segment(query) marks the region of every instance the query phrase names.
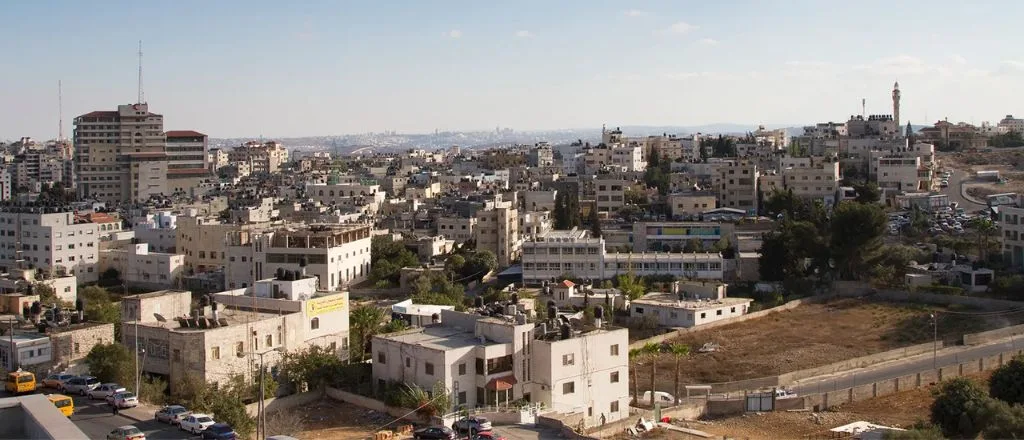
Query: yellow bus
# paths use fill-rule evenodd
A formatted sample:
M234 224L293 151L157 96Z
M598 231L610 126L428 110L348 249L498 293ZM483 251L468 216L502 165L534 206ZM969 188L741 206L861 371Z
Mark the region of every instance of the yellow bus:
M72 398L61 394L51 394L46 397L66 416L71 417L74 412L74 403Z
M21 393L34 392L36 389L36 379L33 373L19 370L14 372L10 372L7 377L5 385L5 388L8 393L17 394Z

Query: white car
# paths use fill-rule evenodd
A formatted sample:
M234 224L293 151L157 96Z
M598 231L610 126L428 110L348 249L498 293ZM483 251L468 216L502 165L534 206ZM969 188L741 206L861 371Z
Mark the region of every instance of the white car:
M179 425L180 429L195 434L199 434L207 428L215 423L214 419L210 415L204 414L192 414L181 421Z
M107 434L106 439L109 440L145 440L146 438L145 434L137 427L130 425L126 425L117 428Z
M107 397L106 400L109 405L116 406L119 408L130 408L138 406L138 399L133 393L126 391L121 391Z
M107 397L112 396L117 393L126 391L125 388L115 383L105 383L87 392L90 399L107 399Z

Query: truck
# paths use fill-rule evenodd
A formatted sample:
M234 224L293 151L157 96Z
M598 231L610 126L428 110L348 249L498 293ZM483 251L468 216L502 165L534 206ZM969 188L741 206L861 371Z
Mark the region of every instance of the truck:
M976 172L976 179L979 180L997 181L1000 179L999 170L982 170Z

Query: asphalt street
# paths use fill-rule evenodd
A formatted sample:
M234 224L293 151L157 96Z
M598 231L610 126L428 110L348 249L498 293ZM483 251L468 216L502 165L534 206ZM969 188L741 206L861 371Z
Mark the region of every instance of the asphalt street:
M132 425L143 431L148 439L158 440L165 439L180 439L199 438L179 430L173 426L157 422L153 418L153 411L149 409L135 408L121 410L119 415L113 415L111 407L101 400L90 400L86 397L74 396L76 413L69 419L91 439L105 439L107 434L119 426Z
M962 192L966 189L962 188L964 183L971 181L971 178L968 173L962 170L950 170L952 174L949 180L949 186L941 191L948 196L950 202L957 202L960 207L964 208L968 213L973 213L987 206L979 204L965 198Z
M936 366L941 367L953 366L968 361L975 361L981 358L1024 348L1024 340L1019 341L1015 339L993 344L970 347L955 347L938 350L937 355L927 354L881 364L875 366L843 372L821 377L804 379L786 387L799 395L810 394L846 389L856 386L905 376L932 369Z

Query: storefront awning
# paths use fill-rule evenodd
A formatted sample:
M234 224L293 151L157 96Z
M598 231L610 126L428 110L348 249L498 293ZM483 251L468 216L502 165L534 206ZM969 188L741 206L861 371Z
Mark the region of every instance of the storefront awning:
M498 391L505 391L510 389L518 382L513 375L512 375L492 379L486 384L486 388L491 390Z

